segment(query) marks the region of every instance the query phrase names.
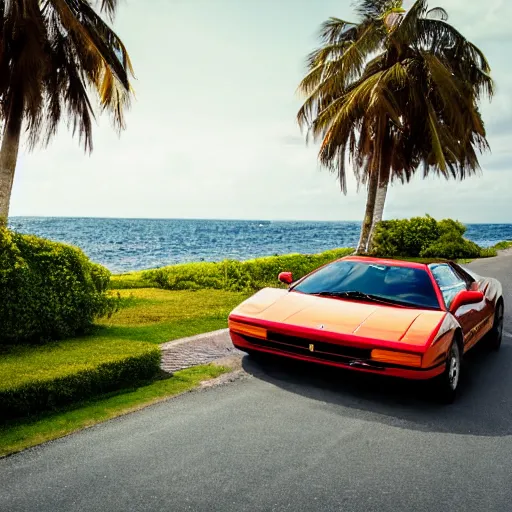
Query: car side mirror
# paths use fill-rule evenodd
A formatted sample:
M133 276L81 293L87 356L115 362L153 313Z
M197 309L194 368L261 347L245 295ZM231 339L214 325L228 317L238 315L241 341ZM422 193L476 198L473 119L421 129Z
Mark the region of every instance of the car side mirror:
M462 290L455 297L450 307L450 312L455 313L460 307L464 305L475 304L482 302L484 299L484 294L480 291L473 291Z
M278 277L278 280L283 283L289 285L293 282L293 277L292 272L281 272Z

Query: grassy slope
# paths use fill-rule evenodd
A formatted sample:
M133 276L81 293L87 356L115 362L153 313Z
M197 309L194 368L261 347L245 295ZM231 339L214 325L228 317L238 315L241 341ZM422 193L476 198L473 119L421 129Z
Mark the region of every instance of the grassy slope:
M75 373L94 368L100 364L108 363L145 353L153 347L149 344L137 341L128 344L120 339L111 339L100 336L92 336L64 341L51 343L41 346L20 346L9 348L7 353L4 353L0 359L0 390L18 387L30 380L44 381L67 376Z
M85 402L64 410L28 419L13 421L0 425L0 457L7 455L50 440L59 438L76 431L124 414L134 411L143 407L197 387L202 381L217 377L230 369L213 365L205 365L192 368L175 373L173 377L167 379L154 382L136 389L120 391L98 399Z
M125 307L109 319L101 320L92 335L80 338L50 343L42 346L19 346L6 348L0 360L0 389L21 384L36 375L39 379L44 380L66 375L98 364L141 353L146 350L149 344L158 344L175 339L222 328L227 326L227 316L234 307L246 298L245 294L224 291L176 292L154 289L136 289L134 290L120 290L120 294L125 300Z
M226 327L228 313L245 298L247 294L221 291L175 292L156 289L119 290L125 306L111 318L101 320L92 335L81 338L51 343L43 346L25 346L6 348L0 360L0 388L20 384L35 375L44 380L74 372L85 367L142 351L150 347L170 340ZM165 398L193 388L203 381L217 376L228 370L210 364L178 372L171 378L160 380L132 390L124 390L48 414L17 421L0 422L0 456L21 450L137 409Z
M504 250L512 248L512 241L502 241L494 246L495 249L498 250Z

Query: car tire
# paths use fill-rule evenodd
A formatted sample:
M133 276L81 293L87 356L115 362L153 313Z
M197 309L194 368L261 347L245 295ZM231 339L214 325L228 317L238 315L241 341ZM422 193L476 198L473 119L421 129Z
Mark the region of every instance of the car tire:
M435 385L436 397L439 402L447 404L453 403L457 395L458 388L460 383L460 379L462 363L462 350L456 338L454 339L450 348L445 370L436 380Z
M489 348L495 351L499 350L501 346L503 335L504 308L503 301L500 301L496 308L492 330L489 333L488 342Z

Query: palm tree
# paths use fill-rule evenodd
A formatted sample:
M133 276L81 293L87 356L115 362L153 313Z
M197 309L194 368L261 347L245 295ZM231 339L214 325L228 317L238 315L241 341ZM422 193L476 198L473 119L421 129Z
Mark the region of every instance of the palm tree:
M115 127L120 130L124 127L123 111L130 99L129 75L133 72L127 51L121 40L96 12L89 0L0 0L0 118L3 122L2 139L0 151L0 221L7 222L11 192L22 131L26 133L30 149L40 142L47 145L55 134L62 117L66 117L73 134L77 133L87 152L92 150L92 121L95 117L89 94L92 90L97 93L101 110L111 111ZM112 21L117 5L117 0L100 0L95 5Z
M366 209L358 250L361 254L370 247L377 193L381 188L381 197L391 181L407 182L421 165L424 176L434 173L445 177L462 179L479 171L478 153L489 148L478 104L483 95L493 96L493 86L489 65L483 53L447 22L448 17L444 8L428 9L426 0L417 0L406 13L402 7L402 0L361 0L358 5L359 22L352 23L336 18L329 19L321 28L322 45L308 57L308 73L299 86L299 91L307 97L298 114L298 122L315 141L320 140L319 162L338 175L342 191L346 193L346 159L352 164L358 184L366 185L368 192Z

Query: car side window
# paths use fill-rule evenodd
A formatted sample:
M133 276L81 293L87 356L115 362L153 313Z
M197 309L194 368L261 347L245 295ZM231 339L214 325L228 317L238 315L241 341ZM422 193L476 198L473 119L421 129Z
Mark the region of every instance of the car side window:
M467 283L460 277L456 273L448 264L436 264L430 266L433 275L440 289L447 307L449 308L455 297L461 290L467 290Z

